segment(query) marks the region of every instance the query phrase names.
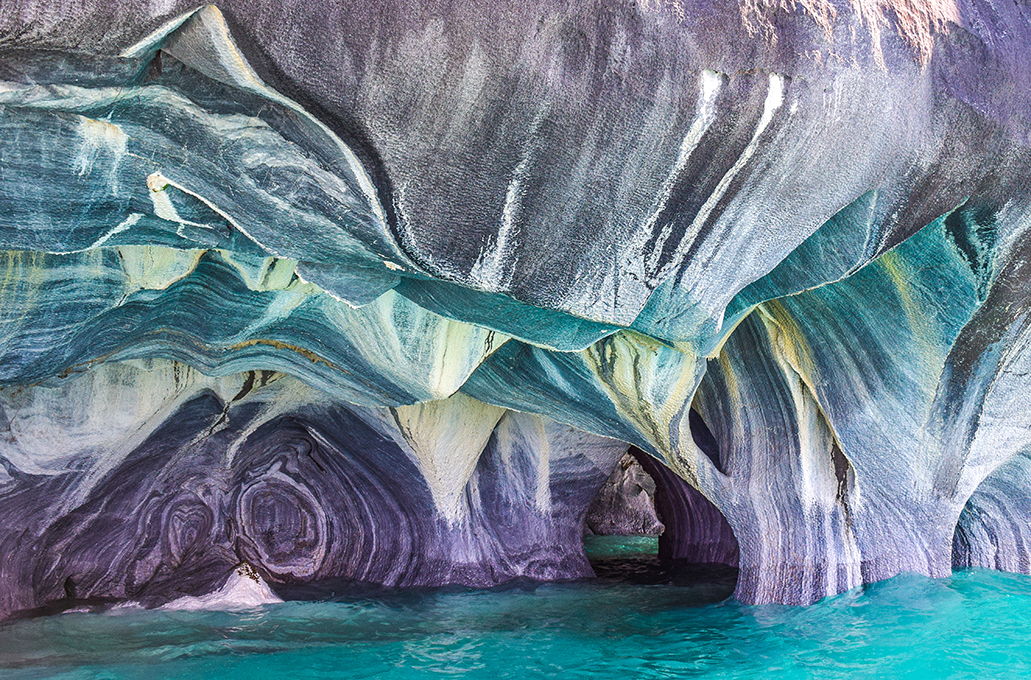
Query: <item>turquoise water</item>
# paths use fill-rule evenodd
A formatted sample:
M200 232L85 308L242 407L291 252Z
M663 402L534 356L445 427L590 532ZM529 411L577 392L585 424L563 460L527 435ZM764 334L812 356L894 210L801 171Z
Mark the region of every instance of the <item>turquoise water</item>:
M658 555L658 536L616 536L584 536L584 546L587 557L592 561L615 559L632 559Z
M1031 678L1031 578L987 571L963 572L939 581L907 575L823 601L811 607L751 606L720 600L733 585L732 575L710 574L715 583L700 583L696 574L636 566L647 578L627 579L610 560L597 580L480 591L453 589L412 592L350 592L334 602L289 602L243 613L123 611L98 614L72 613L19 621L0 626L0 676L18 678L251 678L582 678Z

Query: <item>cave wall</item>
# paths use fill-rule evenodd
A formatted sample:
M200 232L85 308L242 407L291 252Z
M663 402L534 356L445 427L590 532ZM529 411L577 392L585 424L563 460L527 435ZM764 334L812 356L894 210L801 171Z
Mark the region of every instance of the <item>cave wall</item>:
M5 415L6 455L0 509L10 520L0 531L5 557L0 572L0 616L72 598L161 604L184 595L200 595L217 589L239 562L249 563L272 585L345 579L392 586L495 585L516 578L554 579L592 576L579 537L588 505L623 453L623 443L587 434L540 416L507 412L460 395L449 400L392 409L360 407L341 401L280 373L245 373L213 380L181 364L158 360L145 365L114 363L38 386L0 389L0 407ZM459 422L466 439L448 437Z
M953 541L953 566L957 568L984 568L1031 575L1031 501L1029 497L1031 465L1027 452L1023 452L1000 467L984 480L969 499L960 516Z
M208 590L243 560L274 584L346 577L398 586L589 576L579 537L588 505L629 444L664 478L669 556L741 564L738 599L802 604L906 571L942 577L956 564L1013 568L1022 560L1023 456L1028 446L1028 316L1031 23L1025 8L970 0L905 4L665 2L529 2L505 9L427 2L226 1L220 8L173 2L145 10L118 0L61 3L17 0L0 13L0 502L9 521L0 534L0 614L65 598L164 599Z
M666 467L663 463L636 448L631 450L633 456L656 483L655 509L665 528L659 539L659 558L678 560L693 564L722 565L738 568L740 557L740 549L732 528L718 508L696 489Z

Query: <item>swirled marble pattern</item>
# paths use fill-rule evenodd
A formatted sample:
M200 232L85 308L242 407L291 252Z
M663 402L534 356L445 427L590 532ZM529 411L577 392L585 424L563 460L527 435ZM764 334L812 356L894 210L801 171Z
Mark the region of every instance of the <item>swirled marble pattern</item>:
M739 565L738 599L802 604L907 570L941 577L955 564L1025 570L1023 457L1029 448L1031 161L1031 18L1023 5L971 0L740 2L722 0L526 2L506 7L421 1L226 0L221 7L165 2L11 0L0 12L0 454L0 613L81 600L163 602L213 591L244 561L274 586L345 578L401 586L589 576L580 542L584 513L616 462L632 446L660 480L665 556Z
M247 373L212 380L182 365L158 361L148 365L112 364L44 387L7 389L0 397L10 443L19 454L7 456L0 505L13 521L0 530L0 545L8 552L0 576L0 611L4 614L61 601L132 600L152 604L215 590L239 562L249 563L272 585L341 579L391 585L496 584L516 577L565 578L591 575L579 538L589 504L627 446L537 416L507 412L460 395L423 413L421 426L404 425L391 410L352 406L279 373ZM456 504L436 491L426 469L426 433L440 432L446 420L476 418L478 413L490 414ZM62 422L70 447L48 458L58 441L48 434L55 420ZM132 392L121 404L101 400L117 387ZM174 383L178 386L161 396L147 386Z

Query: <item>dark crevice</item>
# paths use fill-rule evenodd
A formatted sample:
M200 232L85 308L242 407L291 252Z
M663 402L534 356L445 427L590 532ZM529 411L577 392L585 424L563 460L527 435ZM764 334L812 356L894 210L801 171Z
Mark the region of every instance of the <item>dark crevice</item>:
M722 463L720 453L719 445L715 437L705 422L701 415L695 408L691 408L689 415L689 425L692 438L695 444L709 459L713 464L721 473L726 474L727 472Z
M831 454L837 481L837 490L836 497L844 512L846 526L850 531L853 525L853 521L849 498L854 478L854 473L850 462L841 449L836 439L833 442Z

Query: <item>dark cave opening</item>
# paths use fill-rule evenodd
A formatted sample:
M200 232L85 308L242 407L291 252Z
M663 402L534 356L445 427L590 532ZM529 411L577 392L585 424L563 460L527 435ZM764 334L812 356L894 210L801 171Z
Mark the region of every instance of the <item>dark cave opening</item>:
M1004 463L982 480L968 499L958 518L953 536L952 551L952 565L954 569L979 568L1025 574L1031 574L1031 490L1031 453L1021 452Z
M664 525L657 515L655 505L656 483L629 451L623 455L595 497L586 515L584 526L585 546L589 557L603 558L624 555L658 555L658 539L664 531Z
M710 501L660 461L636 447L630 447L599 492L586 515L584 529L585 552L598 579L615 582L699 587L699 601L712 602L731 597L737 582L739 549L727 519ZM718 455L714 438L709 433L707 455Z

